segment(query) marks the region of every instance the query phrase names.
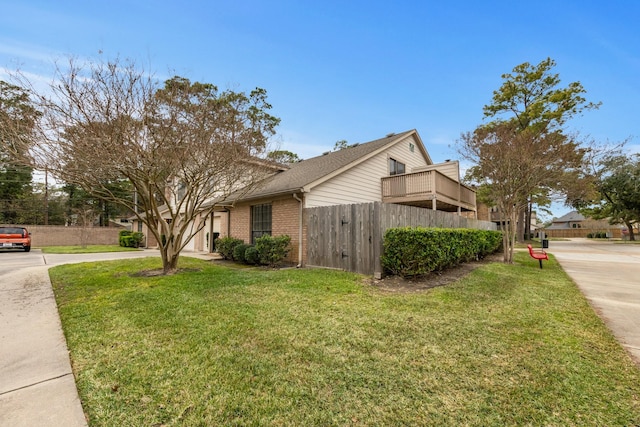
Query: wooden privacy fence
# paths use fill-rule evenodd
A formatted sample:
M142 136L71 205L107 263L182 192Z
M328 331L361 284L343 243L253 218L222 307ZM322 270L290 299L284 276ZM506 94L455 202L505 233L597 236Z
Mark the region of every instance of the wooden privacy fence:
M409 226L416 226L446 228L465 228L495 230L496 226L491 222L467 218L451 213L422 208L378 202L369 203L320 207L305 209L307 236L307 265L340 269L365 274L372 274L379 278L382 274L381 259L384 233L389 228Z

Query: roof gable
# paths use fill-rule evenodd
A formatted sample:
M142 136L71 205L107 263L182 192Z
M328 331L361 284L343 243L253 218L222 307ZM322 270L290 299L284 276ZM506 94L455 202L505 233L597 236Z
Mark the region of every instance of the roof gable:
M572 211L552 221L554 223L564 222L579 221L583 221L586 219L583 215L576 211Z
M289 169L278 173L266 179L248 194L239 198L246 199L252 199L271 195L303 191L308 192L314 187L366 161L387 149L393 145L405 140L413 135L416 145L428 164L433 163L416 130L416 129L396 134L391 134L379 139L364 143L358 143L337 151L328 153L292 164Z

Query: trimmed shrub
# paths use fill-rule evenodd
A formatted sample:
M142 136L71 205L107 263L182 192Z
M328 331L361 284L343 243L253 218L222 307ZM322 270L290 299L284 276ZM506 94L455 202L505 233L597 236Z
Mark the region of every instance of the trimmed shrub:
M135 245L136 248L139 248L141 246L144 239L144 234L141 232L133 232L131 236Z
M607 232L592 232L594 233L589 233L587 234L587 238L606 239L607 237Z
M217 252L225 259L230 260L234 260L234 248L239 245L245 243L240 239L229 237L224 237L216 239L215 244Z
M245 263L246 263L245 253L247 249L251 246L250 245L242 243L235 246L234 245L233 252L233 259L238 262Z
M252 245L251 245L246 248L244 256L246 264L258 265L260 262L260 258L258 252L258 250Z
M119 233L119 246L123 247L127 247L126 244L127 238L131 236L132 232L128 230L120 230Z
M267 265L271 267L275 267L281 264L284 259L288 254L290 250L291 237L287 235L273 237L268 235L264 235L256 239L255 246L261 264Z
M121 230L119 233L119 245L123 247L132 247L139 248L144 238L144 234L140 232L132 232L128 230Z
M502 233L497 231L462 229L450 229L415 227L391 228L385 233L382 260L383 268L388 272L406 277L426 274L435 271L439 271L461 263L482 258L489 254L496 252L502 245Z

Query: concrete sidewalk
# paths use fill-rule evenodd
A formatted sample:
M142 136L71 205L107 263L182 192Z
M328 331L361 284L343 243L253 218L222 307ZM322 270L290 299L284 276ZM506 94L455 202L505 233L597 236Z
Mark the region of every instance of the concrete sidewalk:
M640 366L640 244L628 244L612 241L600 241L589 239L572 239L568 241L551 241L548 252L554 255L566 273L571 277L617 339Z
M48 272L51 266L72 263L158 256L158 250L71 255L59 254L43 254L37 249L29 253L19 252L0 252L0 427L35 427L39 426L56 427L81 427L87 425L78 395L67 348ZM186 252L182 255L208 260L214 259L212 254L196 252Z
M57 309L48 275L48 266L33 267L2 275L0 287L0 377L0 426L65 426L74 427L87 425L77 392L74 377L72 373L66 344L61 327Z

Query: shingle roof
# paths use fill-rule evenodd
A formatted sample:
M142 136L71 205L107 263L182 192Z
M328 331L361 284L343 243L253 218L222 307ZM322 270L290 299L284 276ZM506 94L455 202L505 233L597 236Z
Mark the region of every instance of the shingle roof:
M243 199L251 199L278 194L295 192L345 167L363 160L376 151L394 143L412 133L417 131L411 130L364 143L356 144L349 147L295 163L287 170L276 174L266 179L251 192L241 197ZM236 198L232 196L227 201L232 202Z
M576 211L572 211L568 213L559 218L553 220L553 223L565 222L576 221L583 221L586 219L583 215Z

